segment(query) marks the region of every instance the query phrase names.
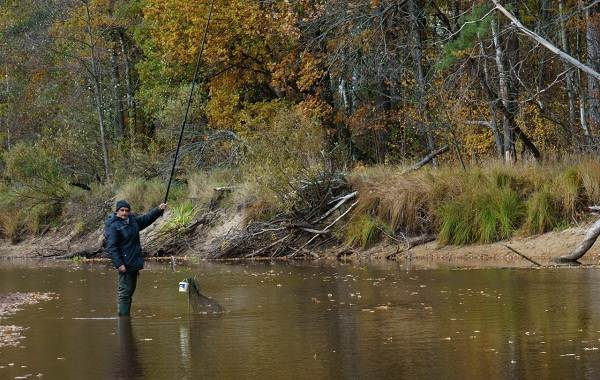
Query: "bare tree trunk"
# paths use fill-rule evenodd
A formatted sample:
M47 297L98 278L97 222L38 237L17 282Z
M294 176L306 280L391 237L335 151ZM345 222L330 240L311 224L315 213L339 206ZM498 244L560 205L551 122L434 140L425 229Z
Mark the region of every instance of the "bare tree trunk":
M388 135L387 125L382 128L377 128L374 132L375 143L376 151L376 155L377 163L383 164L387 155L387 145ZM375 105L378 115L382 115L386 113L391 109L391 105L388 98L384 95L388 93L387 85L382 81L380 81L379 86L379 93L376 97L375 101Z
M410 36L412 41L411 53L414 65L415 77L417 84L417 103L419 114L418 129L425 139L428 151L432 153L435 149L435 143L433 134L430 128L431 124L428 119L425 100L426 92L426 86L422 63L422 46L421 35L422 25L419 19L419 12L422 8L421 4L417 4L418 0L408 0L410 23Z
M111 32L112 45L110 49L110 57L112 88L112 90L113 125L115 130L115 134L119 141L121 141L124 135L124 116L122 104L121 85L119 72L117 46L119 33L116 29ZM114 0L110 0L108 10L109 16L112 20L114 11Z
M583 81L581 71L577 71L576 75L575 90L578 97L579 116L580 122L584 135L584 143L581 150L584 151L590 148L592 141L591 133L588 122L587 105L587 93L582 85ZM583 50L586 41L585 34L583 38L578 27L576 30L576 53L577 57L583 56ZM584 5L582 1L579 1L578 5L580 10L583 9Z
M575 94L573 86L573 72L569 69L569 65L565 62L564 67L568 71L566 75L566 89L568 98L569 116L569 124L572 129L576 124L576 107L575 103L576 101ZM564 12L564 0L559 0L559 15L561 19L560 26L560 39L563 51L570 55L570 52L566 30L565 22L563 18Z
M495 99L490 99L489 104L490 106L492 122L491 127L493 131L494 135L497 152L499 157L503 158L504 154L504 148L503 137L498 128L498 120L497 114L498 112ZM480 82L481 80L485 81L484 89L489 87L490 83L490 78L487 63L485 51L483 44L483 42L480 42L480 54L483 58L483 78L480 77Z
M133 142L134 133L137 123L137 116L135 99L133 95L133 91L131 83L131 72L129 58L128 53L125 42L124 36L124 32L121 30L119 34L119 39L125 72L126 97L127 101L128 123L129 136Z
M586 8L585 14L586 22L587 63L593 70L600 72L600 17L599 6L595 6ZM599 78L587 74L588 84L588 113L590 125L589 126L592 131L600 129L600 83Z
M511 92L509 86L510 76L508 70L506 57L497 22L493 17L491 26L495 50L495 59L499 77L498 81L499 95L505 109L511 114L514 107L511 103ZM515 161L516 155L514 128L511 118L507 115L503 115L503 139L504 157L505 161L510 163Z
M124 117L123 112L121 91L120 78L118 64L117 53L114 47L110 50L110 56L112 91L113 123L115 130L115 135L120 141L124 136Z
M7 107L5 111L4 119L5 123L6 131L7 137L6 135L7 150L10 151L11 149L11 135L9 115L9 108ZM9 101L10 93L10 86L8 72L8 65L5 64L5 70L4 74L5 80L5 87L7 103Z
M587 232L583 242L573 251L568 255L557 257L559 258L554 259L559 262L565 262L576 261L583 257L586 252L591 248L597 239L600 234L600 220L597 220Z
M94 87L94 94L97 112L98 116L101 144L103 155L103 160L105 175L105 180L110 183L111 180L107 144L105 133L105 128L104 117L102 109L102 98L100 82L100 72L94 47L95 43L92 28L92 21L88 2L86 0L82 0L86 10L86 27L89 39L90 56L92 65L92 79Z

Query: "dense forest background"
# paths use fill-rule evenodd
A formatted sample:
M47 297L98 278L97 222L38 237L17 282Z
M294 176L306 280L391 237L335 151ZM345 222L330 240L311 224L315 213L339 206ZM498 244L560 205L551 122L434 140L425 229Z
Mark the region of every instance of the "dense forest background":
M600 130L600 83L597 77L570 64L516 27L491 1L429 0L216 0L177 173L177 179L189 186L219 172L226 185L245 176L260 181L286 202L292 178L312 178L325 170L343 172L379 164L394 165L412 163L446 145L450 149L442 158L464 168L492 159L509 163L553 160L597 153ZM117 186L136 181L148 193L148 182L163 183L169 173L202 34L209 14L210 1L154 0L7 0L0 2L0 133L4 202L40 208L41 217L27 223L36 231L71 198L75 187L100 194L82 207L106 198ZM499 2L528 29L598 73L600 69L600 2L567 0L505 1Z

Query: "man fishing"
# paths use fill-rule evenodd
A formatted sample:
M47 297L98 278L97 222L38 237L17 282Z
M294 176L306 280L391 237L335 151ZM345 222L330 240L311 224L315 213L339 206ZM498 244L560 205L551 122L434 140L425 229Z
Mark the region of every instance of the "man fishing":
M123 200L119 200L116 204L116 212L108 218L105 224L105 236L106 248L111 258L113 265L118 271L118 287L117 294L118 308L118 316L129 316L132 299L136 286L139 272L144 267L144 261L142 255L139 232L153 223L156 219L162 215L168 204L162 203L157 207L142 215L135 215L130 213L131 207L127 201Z

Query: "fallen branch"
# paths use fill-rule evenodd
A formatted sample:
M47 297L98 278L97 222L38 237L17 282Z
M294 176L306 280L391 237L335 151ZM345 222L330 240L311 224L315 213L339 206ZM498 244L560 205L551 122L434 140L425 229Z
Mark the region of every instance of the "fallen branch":
M252 258L268 249L269 249L280 243L281 243L286 240L292 235L289 234L283 237L284 238L279 239L271 244L255 251L249 254L245 255L245 258Z
M406 247L402 250L398 245L398 249L393 253L385 257L389 260L394 258L401 253L404 253L417 246L425 244L435 240L437 236L430 234L426 234L413 238L406 239Z
M426 156L420 161L411 167L402 172L402 174L405 174L419 169L423 166L427 164L436 157L448 151L449 147L446 145L430 153Z
M326 231L334 225L353 209L358 203L358 201L356 201L351 205L350 205L348 209L337 218L330 224L323 229L322 231ZM289 258L293 258L303 249L309 244L317 238L321 234L316 234L304 244L299 248L295 250L295 252L290 255Z
M69 252L65 254L58 256L54 256L55 259L60 260L66 260L71 259L77 257L82 257L88 259L96 256L103 251L103 247L101 247L94 250L84 250ZM66 252L66 249L61 251Z
M341 206L347 201L352 198L356 197L358 195L358 191L355 191L351 193L344 196L340 198L337 199L339 199L338 203L323 215L316 220L311 223L315 224L325 219Z
M66 251L66 249L62 249L47 247L48 248L43 248L39 250L34 251L35 254L40 257L45 258L60 257L64 255ZM49 252L47 253L45 255L45 252Z
M537 266L542 266L541 264L535 261L523 254L519 252L513 248L505 244L502 245L505 246L505 247L518 255L523 258Z

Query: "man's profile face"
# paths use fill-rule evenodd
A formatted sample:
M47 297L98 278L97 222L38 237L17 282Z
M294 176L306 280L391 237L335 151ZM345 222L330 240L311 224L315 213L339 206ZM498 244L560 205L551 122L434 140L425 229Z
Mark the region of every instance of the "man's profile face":
M116 215L119 218L123 219L127 219L129 215L130 211L130 209L125 207L122 207L117 210Z

